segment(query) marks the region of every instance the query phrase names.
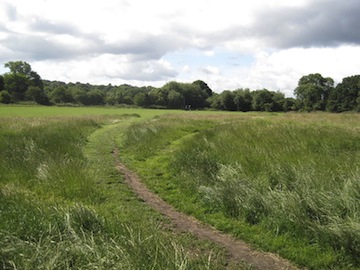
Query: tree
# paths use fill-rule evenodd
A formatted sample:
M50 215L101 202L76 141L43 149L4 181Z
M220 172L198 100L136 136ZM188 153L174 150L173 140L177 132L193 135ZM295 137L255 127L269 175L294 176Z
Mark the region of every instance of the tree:
M302 109L308 111L320 110L324 110L330 93L334 86L334 80L331 78L324 78L321 74L318 73L314 74L310 74L306 76L301 77L298 83L297 88L293 91L298 100L300 100Z
M92 89L94 90L90 90L87 94L88 98L88 104L85 105L100 105L104 104L104 93L98 89Z
M360 94L360 75L357 75L344 78L341 83L338 84L330 93L326 109L332 112L340 112L356 110L360 109L360 104L358 98Z
M27 100L30 100L42 105L48 105L50 104L48 96L45 94L44 90L36 86L30 86L27 90L25 94Z
M143 93L141 92L137 94L134 97L134 104L141 107L146 107L150 105L149 101L149 97L147 93Z
M30 75L31 70L31 66L27 62L19 61L11 61L7 63L5 63L4 67L7 68L9 68L11 73L15 74L19 74Z
M10 61L4 65L5 68L9 68L11 73L14 74L20 74L24 75L29 79L29 83L30 85L40 87L42 90L43 86L43 83L40 76L34 71L32 70L31 66L27 62L19 61Z
M249 89L239 89L234 91L234 103L236 104L237 110L238 111L244 111L242 112L250 111L252 108L252 97L251 93Z
M223 109L229 111L233 111L237 110L237 105L235 102L235 97L234 93L228 90L225 90L220 94L221 98L221 104Z
M150 99L153 106L162 107L166 107L168 102L167 98L168 96L169 90L165 87L161 87L163 88L155 88L150 91L149 94Z
M164 93L166 97L166 104L173 107L173 99L169 105L168 95L171 91L171 98L177 100L176 102L177 104L182 97L181 105L184 109L188 104L193 108L203 108L207 106L206 100L210 97L207 91L211 91L203 81L197 81L193 83L182 83L171 81L166 84L161 88ZM176 92L181 95L173 94Z
M279 92L281 91L274 92L272 91L273 106L272 110L277 112L278 111L284 111L284 104L286 100L285 97L284 93Z
M40 76L36 72L32 71L30 73L30 78L29 76L30 81L30 85L32 86L39 87L41 89L43 89L44 85L43 87L43 82Z
M9 93L5 90L1 90L3 91L0 91L0 103L8 104L11 103L11 97Z
M113 105L118 104L126 104L130 105L134 104L134 96L141 91L138 87L135 87L130 85L124 84L113 88L106 93L104 99L105 103Z
M221 95L217 93L213 93L213 95L207 99L207 101L210 105L210 108L218 110L222 110L223 108L221 100Z
M199 84L181 83L180 86L180 92L184 98L184 105L191 105L191 108L203 108L207 106L207 102L206 101L209 97L208 92L207 94L206 90L201 89L200 85Z
M61 86L57 87L51 92L50 97L51 101L55 103L71 103L75 100L74 99L71 92L66 88L64 86Z
M168 107L174 109L178 109L182 108L184 97L183 99L183 95L178 92L174 90L172 90L168 93L167 97L168 103Z
M283 111L286 112L294 110L296 110L296 100L293 98L285 98L283 103L282 104Z
M274 100L274 92L272 92L266 89L262 89L264 90L257 90L253 92L252 91L253 96L253 100L252 107L253 105L253 110L258 111L275 111L276 109L276 103Z
M5 90L4 85L4 78L1 74L0 76L0 91Z
M76 103L83 105L88 105L89 101L88 100L88 95L86 91L82 89L81 89L76 88L71 91L72 95L73 98Z
M197 80L192 83L199 86L201 90L205 91L208 95L208 97L211 97L213 93L213 91L211 89L204 81L200 80Z
M9 68L11 72L4 74L4 88L7 90L14 100L24 100L26 97L25 93L31 85L38 88L43 89L43 83L40 76L36 72L32 70L30 65L26 62L20 61L10 61L4 65L5 68Z
M29 86L29 81L27 77L23 74L15 73L8 73L4 75L4 79L5 89L11 96L14 101L24 100L25 98L25 93L27 90Z
M117 91L115 90L117 89L112 89L106 93L105 98L105 103L109 105L114 105L122 103L120 102L119 101L119 95Z

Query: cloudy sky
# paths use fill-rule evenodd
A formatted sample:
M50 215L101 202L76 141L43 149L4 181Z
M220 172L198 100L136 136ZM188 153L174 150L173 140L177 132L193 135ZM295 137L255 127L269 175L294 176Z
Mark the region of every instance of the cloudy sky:
M241 88L278 90L290 97L301 76L316 72L340 82L344 77L360 74L360 0L354 0L180 0L30 0L0 0L0 74L9 71L3 68L5 62L19 60L29 62L33 69L44 79L97 84L110 84L117 85L125 83L141 86L148 85L159 87L169 81L190 82L199 79L203 80L216 92Z

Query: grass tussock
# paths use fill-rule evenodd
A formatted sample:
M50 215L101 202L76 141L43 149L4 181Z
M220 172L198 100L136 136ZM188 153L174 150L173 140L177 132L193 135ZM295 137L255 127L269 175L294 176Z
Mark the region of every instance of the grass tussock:
M95 210L80 204L65 208L57 206L47 206L21 194L11 193L3 190L1 194L1 204L2 220L0 229L0 253L2 269L132 269L148 269L150 265L158 269L186 269L188 262L185 252L174 243L167 241L153 233L121 223L116 224L116 228L97 214ZM165 250L164 245L171 247ZM178 268L177 265L183 265L183 268Z

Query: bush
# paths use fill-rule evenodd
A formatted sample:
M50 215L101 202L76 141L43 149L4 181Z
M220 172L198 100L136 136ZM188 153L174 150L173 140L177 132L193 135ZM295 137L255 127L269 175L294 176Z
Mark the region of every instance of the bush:
M9 93L5 90L1 91L0 92L0 103L8 104L11 103L11 97Z

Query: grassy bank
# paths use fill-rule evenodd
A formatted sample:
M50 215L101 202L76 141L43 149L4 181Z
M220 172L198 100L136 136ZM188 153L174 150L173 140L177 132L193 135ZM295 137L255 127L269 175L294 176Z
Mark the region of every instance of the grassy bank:
M112 151L122 138L121 134L130 123L153 117L157 112L140 111L139 115L131 111L123 111L116 109L108 114L106 110L99 108L94 111L83 111L85 116L78 116L76 112L63 107L59 113L49 110L42 111L38 116L38 107L26 107L14 118L9 115L0 118L0 264L1 269L224 269L226 263L225 252L205 241L198 241L188 234L178 234L172 231L169 221L146 206L129 190L115 169ZM5 106L0 109L14 108Z
M153 189L178 208L239 237L263 249L275 252L301 265L314 269L358 269L360 265L359 174L358 166L360 159L360 117L356 114L346 114L338 115L322 114L263 114L211 115L189 114L183 118L165 117L144 124L140 124L128 129L123 144L124 157L142 176Z

